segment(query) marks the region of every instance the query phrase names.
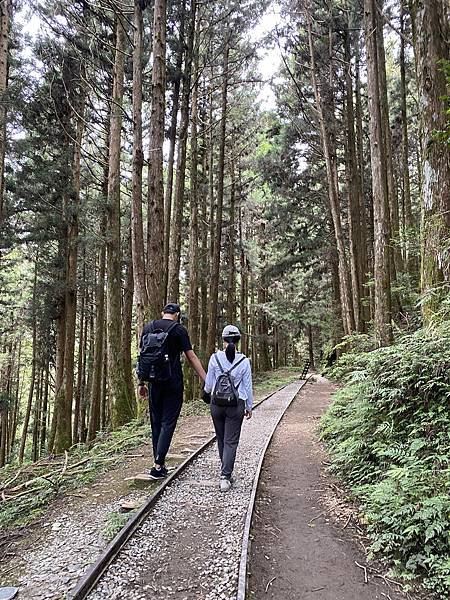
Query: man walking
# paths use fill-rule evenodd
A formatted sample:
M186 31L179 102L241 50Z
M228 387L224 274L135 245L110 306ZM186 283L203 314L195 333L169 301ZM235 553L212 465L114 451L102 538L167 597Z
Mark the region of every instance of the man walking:
M150 476L154 479L164 478L167 474L165 461L181 409L183 400L183 375L180 357L183 351L190 364L203 382L206 378L206 374L200 361L193 350L187 330L179 323L181 310L180 305L173 303L168 303L163 309L161 318L145 325L141 336L140 349L137 371L139 382L139 393L140 397L146 397L148 393L146 382L150 382L150 412L154 465L150 472Z

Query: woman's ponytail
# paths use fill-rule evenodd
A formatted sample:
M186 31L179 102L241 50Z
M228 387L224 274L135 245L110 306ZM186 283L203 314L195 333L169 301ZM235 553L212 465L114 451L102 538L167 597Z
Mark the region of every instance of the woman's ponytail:
M228 341L225 351L226 356L229 362L232 363L234 362L236 353L236 346L234 342L232 341Z

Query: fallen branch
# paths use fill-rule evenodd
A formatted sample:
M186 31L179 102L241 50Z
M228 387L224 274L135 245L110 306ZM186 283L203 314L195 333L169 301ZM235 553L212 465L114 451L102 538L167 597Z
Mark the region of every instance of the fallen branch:
M265 591L267 593L269 588L273 582L277 577L276 576L269 580L269 581L266 586Z
M355 562L356 566L364 570L364 576L365 582L367 585L368 581L367 567L364 566L359 564L356 560Z
M309 526L313 521L314 521L320 518L320 517L325 515L325 513L323 512L321 513L315 517L311 519L308 523Z
M341 529L345 530L349 524L352 517L352 514L349 514L348 518L343 528Z
M69 456L67 450L64 451L65 455L65 458L62 470L60 476L63 477L65 472L66 472L68 462L68 458Z
M14 477L9 481L5 483L2 487L3 490L10 486L14 481L18 478L22 471L22 468L20 468Z

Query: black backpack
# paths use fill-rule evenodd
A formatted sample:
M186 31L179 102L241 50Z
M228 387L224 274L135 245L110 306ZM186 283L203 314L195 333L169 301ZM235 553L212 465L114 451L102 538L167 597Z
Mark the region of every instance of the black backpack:
M239 384L236 387L231 376L231 371L244 361L246 357L244 356L227 371L223 369L223 368L216 353L214 356L221 373L217 379L211 397L211 403L218 406L233 407L237 406L239 398L238 390Z
M166 330L159 328L155 328L155 321L151 322L149 330L143 334L141 340L140 353L138 358L136 372L138 377L141 381L156 382L168 381L172 375L170 361L168 351L168 337L170 332L177 324L177 322L172 323Z

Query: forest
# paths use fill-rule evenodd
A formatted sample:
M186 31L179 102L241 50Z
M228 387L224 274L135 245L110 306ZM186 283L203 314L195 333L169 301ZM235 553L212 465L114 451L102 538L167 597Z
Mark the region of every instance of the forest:
M371 531L382 534L385 554L415 576L426 571L430 586L445 595L450 587L448 528L450 360L450 234L449 9L446 0L222 0L73 0L2 0L0 8L0 467L30 462L93 442L99 434L128 424L146 410L136 393L135 365L139 335L145 322L158 317L166 301L179 302L195 350L204 363L218 344L221 328L229 322L238 325L255 373L309 363L345 384L321 426L334 461L334 467L372 514ZM380 516L382 498L394 495L407 479L409 505L415 506L431 493L435 501L421 523L409 523L409 547L390 530L403 513ZM186 403L198 398L201 387L186 369ZM274 63L270 77L261 72L262 57ZM270 88L271 103L261 100L262 91ZM410 471L424 473L419 486ZM262 17L271 25L258 34Z

